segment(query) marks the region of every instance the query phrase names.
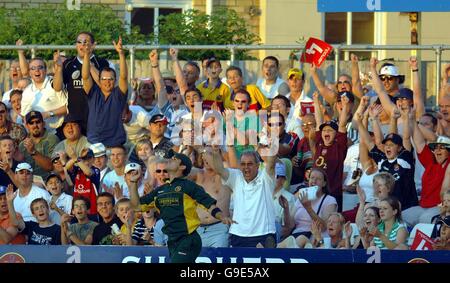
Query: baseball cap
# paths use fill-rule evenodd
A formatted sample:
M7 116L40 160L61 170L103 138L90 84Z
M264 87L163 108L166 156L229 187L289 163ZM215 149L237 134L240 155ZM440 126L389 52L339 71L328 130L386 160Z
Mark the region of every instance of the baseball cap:
M403 145L403 141L401 136L397 134L393 133L390 133L383 139L382 144L384 144L388 141L392 141L393 143L398 145L401 146Z
M354 99L354 94L352 92L344 91L343 92L339 92L337 95L337 102L341 101L342 96L344 96L348 97L348 98L350 102L354 102L355 98Z
M139 164L135 163L130 163L125 166L124 173L126 174L131 171L136 170L134 171L139 171L141 170L141 166Z
M51 161L53 162L55 160L60 158L59 152L55 151L54 151L51 156Z
M64 117L64 120L62 126L63 127L68 123L78 123L76 124L80 125L81 119L80 119L74 115L69 113L69 114Z
M379 73L379 76L388 76L399 77L399 83L401 84L404 82L405 78L405 76L399 74L399 71L397 66L391 64L387 64L387 65L382 66Z
M324 127L328 126L335 130L336 131L338 131L338 127L339 128L337 123L333 121L328 121L320 125L319 130L322 131Z
M89 147L92 151L94 155L94 157L99 157L105 155L106 155L106 147L101 143L96 143L94 144L93 144Z
M289 80L292 77L290 76L294 76L298 79L302 79L303 73L303 71L297 68L291 68L288 72L288 76L287 76Z
M184 176L190 175L189 174L190 172L192 167L192 163L189 157L183 154L179 153L174 153L172 157L173 158L178 159L181 161L180 165L184 165L186 168L183 172Z
M206 64L207 69L213 62L218 62L219 64L220 65L221 65L220 61L216 58L214 57L210 57L212 58L209 58Z
M25 119L26 123L30 123L32 119L40 119L38 120L43 121L43 117L41 113L42 112L36 111L30 111L30 112L26 114Z
M16 168L15 171L16 173L22 170L26 170L32 173L33 171L33 169L30 164L29 164L25 162L21 163L19 163Z
M275 166L275 176L278 177L285 177L286 179L286 169L284 164L282 163L276 163Z
M399 99L400 98L405 98L411 100L413 100L413 91L411 89L407 88L403 88L399 90L399 92L394 96L395 100Z
M61 177L54 173L50 173L46 178L45 180L45 184L47 184L50 179L54 177L58 178L59 181L62 182Z
M437 145L443 145L448 149L446 150L450 150L450 138L443 136L438 136L437 140L434 142L430 142L428 145L431 150L434 150Z
M83 159L84 160L88 160L86 159L94 158L94 154L92 150L93 149L88 148L84 148L86 149L83 149L81 154L82 154L84 155L79 157Z
M5 194L6 194L7 187L3 186L0 186L0 195Z
M150 118L149 123L153 123L162 122L166 124L168 124L168 121L166 117L162 114L155 114Z

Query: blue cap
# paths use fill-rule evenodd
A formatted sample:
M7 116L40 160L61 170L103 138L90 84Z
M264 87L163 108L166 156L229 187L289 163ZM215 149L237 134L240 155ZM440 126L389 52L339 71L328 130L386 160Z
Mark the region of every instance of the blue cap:
M0 195L5 194L6 194L7 187L3 186L0 186Z
M411 100L413 100L413 91L411 89L407 88L402 88L402 90L401 88L395 97L394 97L395 99L404 98Z

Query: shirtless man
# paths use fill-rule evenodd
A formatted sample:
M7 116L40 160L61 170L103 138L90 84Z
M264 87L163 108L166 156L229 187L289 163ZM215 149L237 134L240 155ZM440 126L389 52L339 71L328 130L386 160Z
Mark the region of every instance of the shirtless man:
M204 169L192 169L188 178L194 181L199 185L203 187L207 193L217 200L216 206L220 208L224 217L230 216L229 209L231 191L229 187L222 185L221 177L213 171L210 165L212 157L212 151L210 147L206 147L202 152L202 157L204 164ZM213 217L206 210L197 208L197 212L201 222L201 224L197 231L201 238L203 247L229 247L229 233L228 235L229 226L224 224Z

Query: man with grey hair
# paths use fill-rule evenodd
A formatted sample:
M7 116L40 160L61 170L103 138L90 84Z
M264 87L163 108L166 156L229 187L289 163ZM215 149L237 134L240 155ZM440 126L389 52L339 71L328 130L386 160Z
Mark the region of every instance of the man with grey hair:
M275 187L275 154L269 155L265 159L265 168L260 171L260 157L256 151L245 151L241 154L240 163L240 170L228 168L224 168L223 162L219 152L216 148L210 157L207 161L215 172L220 175L223 184L231 188L233 195L234 208L233 213L233 219L236 223L231 224L230 231L230 245L233 247L254 247L262 243L265 248L275 247L275 235L276 231L275 222L275 210L273 202L273 194ZM229 145L228 149L233 154L234 148ZM267 146L260 145L260 146L267 150Z

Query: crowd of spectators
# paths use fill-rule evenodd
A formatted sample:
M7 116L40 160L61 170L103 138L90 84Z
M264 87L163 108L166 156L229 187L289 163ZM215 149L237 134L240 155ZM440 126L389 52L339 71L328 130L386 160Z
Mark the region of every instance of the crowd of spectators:
M420 85L419 62L413 56L408 60L413 80L411 88L405 87L405 78L394 63L379 64L377 58L371 58L369 81L361 81L357 55L351 54L351 75L342 74L331 88L323 82L318 67L311 65L310 76L316 90L310 98L304 90L307 75L302 69L292 68L285 75L279 72L280 66L277 57L269 56L262 61L261 77L253 84L246 84L242 69L234 65L223 70L220 60L213 57L204 58L202 69L192 60L181 66L176 49L167 50L173 65L173 74L160 71L158 50L149 53L152 78L129 78L121 37L113 44L119 57L119 70L105 58L95 56L95 38L90 32L80 32L76 39L77 55L67 59L59 50L54 55L54 68L51 73L42 58L27 59L24 50L18 50L18 59L12 62L9 69L12 88L4 93L0 107L0 244L61 245L136 245L167 246L173 252L183 230L185 234L199 233L202 247L323 248L366 248L374 246L384 249L409 249L410 233L418 223L434 225L434 249L450 249L450 116L449 67L444 70L438 111L427 113ZM158 189L180 183L170 199L157 195ZM347 195L352 195L359 199L349 208ZM233 222L220 221L229 217ZM207 207L196 206L197 201Z

